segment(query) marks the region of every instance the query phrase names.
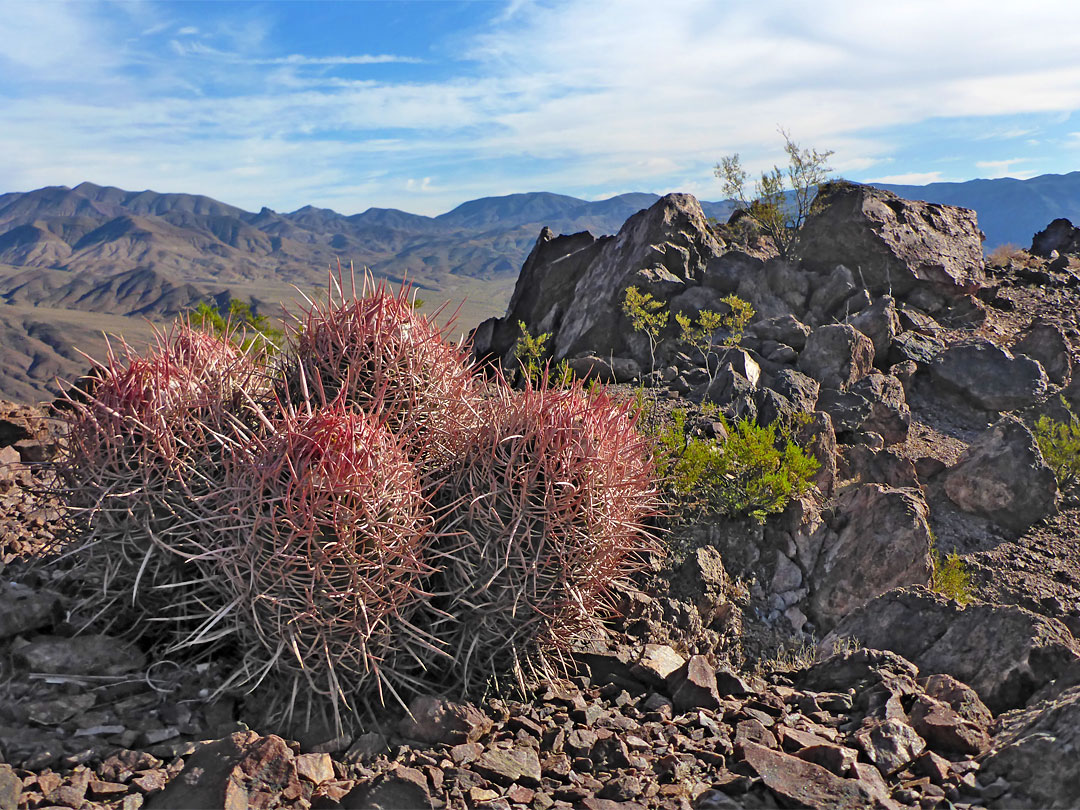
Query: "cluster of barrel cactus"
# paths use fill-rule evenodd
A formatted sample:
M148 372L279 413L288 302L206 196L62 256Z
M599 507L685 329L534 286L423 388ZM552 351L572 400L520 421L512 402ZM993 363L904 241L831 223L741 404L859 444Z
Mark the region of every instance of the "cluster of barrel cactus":
M548 661L572 640L596 631L612 610L617 586L642 567L656 544L647 527L658 502L650 455L629 407L579 385L512 389L501 377L487 378L471 365L466 348L449 341L433 316L420 315L405 288L395 292L380 284L346 292L332 283L327 300L301 310L280 353L250 348L234 334L215 335L181 323L141 355L123 346L96 367L91 385L68 403L69 443L58 470L81 521L70 551L86 590L80 613L88 627L109 626L172 658L229 660L231 675L220 687L258 692L268 722L292 727L323 714L340 728L356 726L362 708L424 692L474 694L494 677L524 679L528 666Z

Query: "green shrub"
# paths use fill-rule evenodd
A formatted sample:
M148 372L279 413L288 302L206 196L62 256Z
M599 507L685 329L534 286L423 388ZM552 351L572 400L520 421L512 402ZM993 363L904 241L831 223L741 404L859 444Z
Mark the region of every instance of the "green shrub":
M931 590L953 600L961 604L966 604L972 601L974 597L971 588L970 575L965 564L955 552L943 556L939 550L932 546L931 551L933 567L931 579Z
M650 352L650 371L655 371L655 350L663 330L669 321L670 315L662 302L655 299L650 293L641 291L637 286L626 288L622 309L629 319L634 330L645 333L649 342Z
M820 464L786 435L782 435L778 443L776 430L773 426L763 427L748 419L740 419L731 424L722 416L718 417L726 432L726 438L718 441L688 435L685 411L675 411L669 424L660 429L656 437L657 468L671 495L693 512L701 514L748 515L762 523L768 514L782 511L792 499L800 496L810 489L812 477Z
M1073 489L1080 480L1080 418L1070 410L1070 417L1067 422L1053 420L1045 415L1040 416L1035 425L1034 435L1044 459L1055 475L1062 490Z
M531 384L536 385L540 383L544 368L544 360L548 353L546 345L551 337L551 332L539 334L534 337L529 331L524 321L519 321L520 334L514 346L514 356L518 360L521 372Z
M249 303L234 299L229 299L228 304L216 309L204 301L185 316L191 327L208 331L220 338L238 339L244 349L253 348L258 351L277 352L284 343L284 331L274 327L266 316L254 313Z

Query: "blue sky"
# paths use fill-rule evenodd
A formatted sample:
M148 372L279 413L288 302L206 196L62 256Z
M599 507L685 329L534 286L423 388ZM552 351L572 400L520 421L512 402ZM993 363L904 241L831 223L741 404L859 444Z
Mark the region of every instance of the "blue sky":
M125 188L202 193L253 211L264 205L285 212L309 203L351 214L376 205L435 215L473 197L543 190L596 199L628 191L688 191L708 200L723 196L711 169L722 155L739 152L746 167L755 172L783 159L780 124L802 145L834 150L833 168L848 179L911 183L1061 173L1080 169L1080 3L1051 1L1028 4L959 0L757 2L697 0L402 2L203 2L0 0L0 192L90 181Z

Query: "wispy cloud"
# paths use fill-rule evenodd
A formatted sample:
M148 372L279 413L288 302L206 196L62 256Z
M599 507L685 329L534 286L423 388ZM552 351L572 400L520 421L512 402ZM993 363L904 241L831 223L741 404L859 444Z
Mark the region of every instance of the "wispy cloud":
M79 180L201 191L247 207L334 203L351 212L377 203L436 213L472 196L542 188L587 196L615 188L660 191L682 188L707 197L720 194L710 170L720 156L738 151L752 173L784 159L776 126L783 123L802 144L834 149L836 170L857 180L886 169L879 181L913 184L940 181L943 152L965 155L947 173L960 180L982 169L1005 172L1017 165L1045 170L1048 138L1064 144L1071 111L1080 110L1080 69L1069 37L1045 37L1045 22L1060 31L1080 28L1080 4L1050 0L1038 8L988 7L973 0L911 0L902 4L848 2L720 4L707 0L654 0L515 2L488 8L487 23L452 34L454 48L425 42L412 49L371 42L319 51L289 39L288 23L274 4L215 18L213 10L195 25L157 4L12 3L14 35L0 43L0 147L21 158L0 168L0 190ZM329 15L364 15L366 4L308 4ZM939 135L949 121L966 121L944 146Z
M869 182L886 184L907 185L922 185L937 182L945 181L940 171L935 171L931 172L914 172L901 174L881 176L872 178Z
M369 54L316 57L294 54L284 57L236 59L249 64L278 65L292 65L296 66L313 65L361 65L398 63L411 64L418 64L423 62L420 58L388 54Z

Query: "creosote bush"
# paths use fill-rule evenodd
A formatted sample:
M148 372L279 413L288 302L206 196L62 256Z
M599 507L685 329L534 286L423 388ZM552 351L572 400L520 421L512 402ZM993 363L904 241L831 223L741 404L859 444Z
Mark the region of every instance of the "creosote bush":
M81 509L85 529L69 550L90 588L84 611L86 627L110 626L141 637L152 650L178 658L214 655L232 668L221 691L246 689L266 720L292 728L324 717L340 730L356 728L363 707L437 690L473 694L508 671L520 678L527 662L548 666L573 638L596 630L615 602L614 589L642 566L655 543L645 524L657 507L651 458L627 408L575 383L564 389L485 383L432 319L418 314L406 290L393 294L382 285L346 293L333 284L326 303L308 302L280 355L245 350L241 342L183 326L147 354L109 355L88 393L72 399L70 447L58 467L70 502Z
M1045 415L1040 416L1034 425L1034 434L1044 459L1056 476L1059 486L1064 491L1074 490L1080 481L1080 418L1069 409L1069 421L1060 421L1054 420Z
M687 428L685 411L678 410L673 413L671 422L661 428L656 437L656 459L658 475L673 498L693 513L751 517L762 523L768 514L782 511L790 501L806 493L813 486L811 479L820 464L784 433L778 438L775 426L762 427L747 418L730 422L720 413L716 417L726 436L714 440L692 435Z

